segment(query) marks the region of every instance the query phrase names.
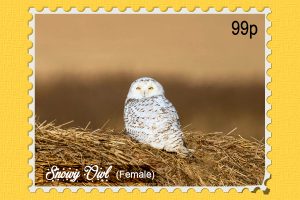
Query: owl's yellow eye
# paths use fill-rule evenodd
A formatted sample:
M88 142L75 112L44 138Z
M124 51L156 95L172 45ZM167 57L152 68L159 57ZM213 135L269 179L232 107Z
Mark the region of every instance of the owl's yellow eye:
M140 90L142 88L138 87L137 86L136 90Z
M152 86L147 89L152 90L154 89L154 88Z

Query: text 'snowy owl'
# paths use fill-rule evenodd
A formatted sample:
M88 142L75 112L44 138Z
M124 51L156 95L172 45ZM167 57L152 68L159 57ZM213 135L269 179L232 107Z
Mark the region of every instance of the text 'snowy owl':
M125 103L124 115L125 127L127 133L136 140L142 143L148 144L153 147L159 149L163 149L169 152L176 152L184 157L189 154L189 150L184 145L182 132L180 126L179 118L175 108L171 103L164 95L164 91L162 85L154 79L146 77L138 79L131 84Z

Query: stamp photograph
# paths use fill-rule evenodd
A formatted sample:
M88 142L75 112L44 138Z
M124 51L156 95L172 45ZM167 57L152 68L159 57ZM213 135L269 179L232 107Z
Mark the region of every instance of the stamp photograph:
M197 9L193 12L157 11L89 11L79 12L73 9L68 12L31 9L32 19L29 23L33 30L30 39L33 43L30 53L34 58L30 65L33 73L30 79L34 85L29 94L34 98L30 107L34 114L29 120L34 128L29 134L34 141L29 148L34 155L29 162L34 170L28 175L32 180L31 192L41 187L46 192L52 188L65 189L117 188L143 189L152 188L181 188L185 189L194 188L199 191L207 187L211 192L219 188L225 191L235 187L240 192L245 188L266 190L265 182L270 176L266 169L269 161L266 155L269 148L266 141L270 135L266 128L270 119L265 115L269 107L266 99L269 94L266 85L270 79L266 73L269 65L266 59L269 53L266 44L270 38L266 31L269 25L267 17L269 10L259 11L252 9L248 11L202 11Z

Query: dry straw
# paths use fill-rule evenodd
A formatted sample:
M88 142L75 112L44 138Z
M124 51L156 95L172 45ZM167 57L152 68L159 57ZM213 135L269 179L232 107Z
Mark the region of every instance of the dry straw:
M118 132L112 129L103 127L93 131L87 128L63 128L63 125L57 126L53 123L44 123L36 125L35 143L36 153L36 185L83 185L87 186L104 185L108 186L117 185L121 186L128 185L185 186L233 186L256 185L262 184L264 173L264 145L262 141L252 140L248 140L236 135L231 134L233 131L227 134L219 133L203 133L184 130L185 141L188 148L196 150L192 156L187 158L181 158L174 153L158 150L137 142L132 139L123 132ZM100 183L95 183L91 182L83 183L45 182L43 174L43 166L62 165L90 165L88 164L106 165L133 165L138 166L145 165L149 166L155 171L156 177L154 182L145 183L143 180L134 182Z

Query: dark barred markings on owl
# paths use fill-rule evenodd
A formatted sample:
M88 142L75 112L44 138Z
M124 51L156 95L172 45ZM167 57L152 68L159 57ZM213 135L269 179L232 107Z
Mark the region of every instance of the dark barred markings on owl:
M189 154L189 150L184 145L183 138L183 134L180 128L179 118L175 108L169 100L164 95L163 87L156 81L150 78L142 78L141 81L137 80L133 82L130 89L125 103L124 114L125 129L128 134L136 140L142 143L148 144L153 147L159 149L163 149L170 152L176 152L185 156Z

